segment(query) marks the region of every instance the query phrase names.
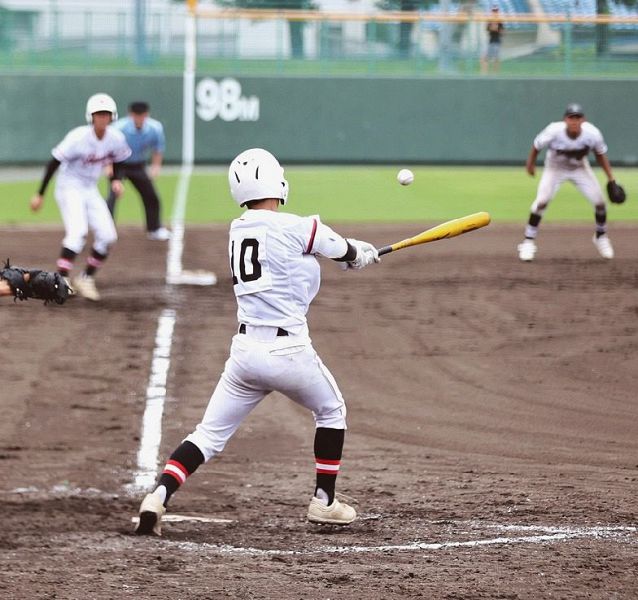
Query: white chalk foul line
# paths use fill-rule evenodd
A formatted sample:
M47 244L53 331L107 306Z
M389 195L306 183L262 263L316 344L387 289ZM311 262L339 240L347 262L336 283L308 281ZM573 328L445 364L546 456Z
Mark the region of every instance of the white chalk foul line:
M127 489L134 491L146 489L152 486L156 479L162 428L162 422L166 393L166 386L170 362L170 357L176 313L174 309L166 309L159 315L150 375L147 387L145 411L143 416L140 445L137 456L137 467L133 483L126 485ZM192 166L186 165L181 169L174 205L172 221L172 235L168 245L166 276L167 285L181 276L184 229L184 218L187 195Z
M170 357L176 313L175 309L166 309L159 315L150 378L147 386L145 411L143 417L141 439L137 457L137 468L133 483L124 486L129 490L135 491L150 488L156 480L162 428L162 420L166 395L166 386L170 362ZM178 284L201 285L214 285L217 280L214 273L205 271L183 271L182 258L184 243L184 220L189 186L193 168L186 164L181 167L171 221L172 235L168 243L166 270L166 284L171 285Z
M137 456L137 469L132 487L139 489L146 489L154 483L157 473L157 469L162 427L162 420L166 394L166 387L170 361L170 357L176 313L174 309L164 309L159 317L150 375L146 392L146 404L143 418L140 445Z
M182 270L182 259L184 243L184 220L189 186L192 173L192 165L183 165L180 172L174 202L171 223L172 234L168 246L166 274L166 281L170 284L173 280L177 280L181 274Z
M313 549L262 549L250 547L239 547L228 545L218 545L205 543L183 542L166 542L185 550L206 550L219 554L225 554L255 556L302 556L324 554L380 553L398 551L404 552L433 551L460 548L472 548L496 545L527 544L536 544L560 542L581 538L613 538L622 541L636 541L636 527L594 527L592 528L556 528L562 531L550 534L530 535L511 537L502 536L483 539L463 541L447 541L431 543L423 542L415 542L407 544L368 546L325 546Z
M162 517L162 523L173 522L173 523L186 522L193 522L226 524L235 522L231 519L211 517L207 517L190 515L168 514ZM139 517L135 516L131 518L131 523L139 523Z
M189 186L193 169L192 165L184 164L181 169L175 197L171 222L172 235L168 245L166 276L166 283L170 285L215 285L217 281L215 274L209 271L184 271L182 261L184 245L184 222Z

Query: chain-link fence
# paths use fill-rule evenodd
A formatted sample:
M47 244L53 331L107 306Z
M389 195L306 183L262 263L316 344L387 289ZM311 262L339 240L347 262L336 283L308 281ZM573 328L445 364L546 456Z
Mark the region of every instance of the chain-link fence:
M223 74L254 74L384 76L478 75L559 77L596 76L631 78L638 76L638 14L618 3L606 15L598 15L596 1L563 2L558 0L500 0L496 14L491 3L457 3L446 0L418 10L384 11L376 4L358 4L359 12L291 9L281 0L283 8L255 9L207 4L197 8L197 69ZM132 2L114 7L46 3L40 10L0 9L0 66L5 69L128 70L177 72L183 67L186 6L181 2L152 7L140 14L139 3ZM501 22L500 39L490 45L489 23Z

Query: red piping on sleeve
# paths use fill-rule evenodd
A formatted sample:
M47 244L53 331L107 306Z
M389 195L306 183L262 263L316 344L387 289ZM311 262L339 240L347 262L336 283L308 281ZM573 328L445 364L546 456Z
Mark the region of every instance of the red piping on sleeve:
M317 227L317 220L313 218L313 226L312 231L310 236L310 240L307 247L305 252L306 254L310 254L312 250L315 238Z

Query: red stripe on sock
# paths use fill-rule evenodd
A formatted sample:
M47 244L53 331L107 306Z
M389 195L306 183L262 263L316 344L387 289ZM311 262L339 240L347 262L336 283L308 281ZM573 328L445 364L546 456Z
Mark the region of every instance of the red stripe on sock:
M69 260L62 258L58 258L56 262L56 265L58 269L62 269L68 271L70 271L73 267L73 262Z
M315 459L316 463L324 464L329 465L340 465L341 460L336 460L324 459L316 457Z
M167 461L167 464L172 465L177 468L183 473L185 478L189 476L190 474L186 468L179 462L171 459Z
M177 480L180 485L184 483L189 475L188 471L185 468L182 464L177 461L173 460L168 460L163 473L164 474L171 475Z
M87 263L88 265L93 267L98 268L103 265L103 260L97 258L90 255L87 259Z

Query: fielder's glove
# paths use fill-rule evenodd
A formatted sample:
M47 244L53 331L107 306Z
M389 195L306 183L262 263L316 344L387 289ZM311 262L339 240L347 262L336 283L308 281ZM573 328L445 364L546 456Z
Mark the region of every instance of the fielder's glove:
M626 198L626 194L624 188L614 180L608 181L606 188L609 200L613 203L621 204L625 202Z
M67 299L69 295L69 288L64 279L59 273L36 270L27 270L20 267L11 266L8 258L3 268L0 272L0 278L7 281L14 295L14 299L25 300L29 298L40 299L44 300L44 303L54 302L58 304L63 304ZM28 281L25 281L25 274L29 275Z
M359 270L375 262L380 262L378 251L373 245L367 242L352 239L348 239L349 244L355 248L357 253L355 259L346 263L349 268Z

